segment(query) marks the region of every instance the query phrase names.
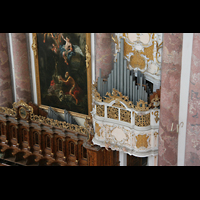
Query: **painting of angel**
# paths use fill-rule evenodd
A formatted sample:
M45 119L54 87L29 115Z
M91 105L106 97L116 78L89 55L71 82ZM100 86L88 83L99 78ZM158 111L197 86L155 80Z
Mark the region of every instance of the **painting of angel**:
M86 54L85 50L86 42L86 33L37 33L38 60L40 85L41 104L61 109L66 109L66 110L88 115L88 102L87 83Z

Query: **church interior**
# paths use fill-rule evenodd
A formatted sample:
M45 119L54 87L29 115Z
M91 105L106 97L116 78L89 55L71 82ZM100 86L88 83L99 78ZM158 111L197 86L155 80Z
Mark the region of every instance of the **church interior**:
M199 95L200 87L200 33L0 33L0 166L200 166L200 122L198 114L200 110L200 99Z

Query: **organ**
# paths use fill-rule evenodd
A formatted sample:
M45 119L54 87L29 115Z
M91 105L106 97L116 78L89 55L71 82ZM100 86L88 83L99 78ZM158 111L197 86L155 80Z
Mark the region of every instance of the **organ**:
M127 67L127 60L124 56L124 39L121 37L120 42L121 49L117 54L117 58L113 68L110 73L107 79L101 76L101 69L97 82L93 84L93 93L94 107L92 113L93 125L95 132L93 143L101 147L110 148L113 150L122 151L132 156L140 157L157 156L158 152L158 137L160 105L160 88L153 92L153 91L151 82L146 80L146 76L139 70L134 71Z

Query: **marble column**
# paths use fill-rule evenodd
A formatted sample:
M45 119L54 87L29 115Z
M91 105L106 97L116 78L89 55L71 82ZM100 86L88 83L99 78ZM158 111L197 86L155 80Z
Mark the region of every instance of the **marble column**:
M28 63L27 43L26 38L26 34L24 33L12 33L12 41L13 53L13 62L15 74L16 94L16 101L18 101L21 99L27 103L32 100L31 91L30 75Z
M188 166L200 166L200 113L200 62L200 33L194 33L193 36L193 46L192 50L190 79L189 88L188 110L187 119L186 136L185 157L185 165Z
M114 42L113 42L111 37L111 33L96 33L95 35L96 45L95 49L96 53L96 81L99 76L99 70L101 67L102 71L102 77L107 77L110 73L113 68L114 64L114 55L113 57L114 51Z
M179 107L180 85L181 69L182 53L182 49L183 33L164 33L163 40L163 57L162 61L161 82L161 95L160 118L159 134L158 165L161 166L177 166L177 156L178 136L176 131L176 127L179 121ZM171 132L171 126L173 122L175 131Z
M8 46L6 38L6 33L0 33L0 106L3 107L12 107L13 99L12 89L11 76L9 61L8 50Z

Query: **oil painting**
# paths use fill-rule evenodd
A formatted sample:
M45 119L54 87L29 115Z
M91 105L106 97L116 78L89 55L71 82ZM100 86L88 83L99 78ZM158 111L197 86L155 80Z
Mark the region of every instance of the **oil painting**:
M54 108L63 109L77 113L88 115L90 110L89 107L90 102L91 72L91 67L87 68L86 65L86 45L90 46L90 42L88 42L88 33L36 33L35 38L37 41L37 57L36 59L38 63L36 73L37 85L39 104L46 106L50 106Z

